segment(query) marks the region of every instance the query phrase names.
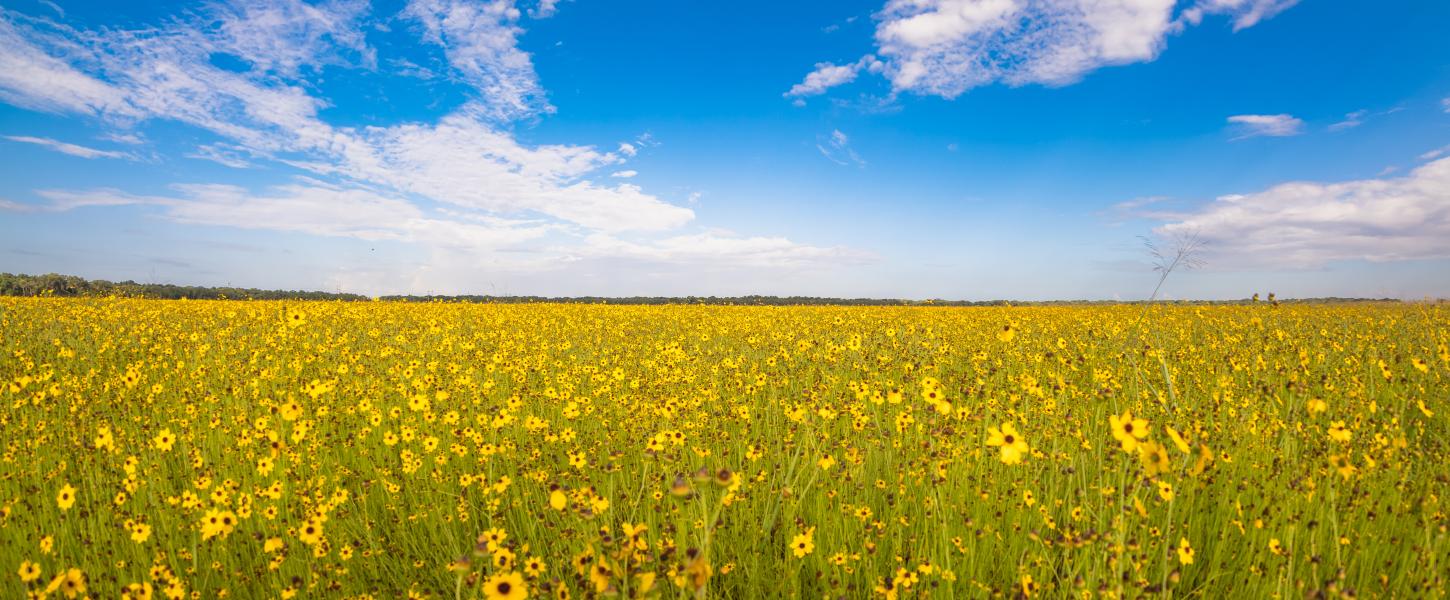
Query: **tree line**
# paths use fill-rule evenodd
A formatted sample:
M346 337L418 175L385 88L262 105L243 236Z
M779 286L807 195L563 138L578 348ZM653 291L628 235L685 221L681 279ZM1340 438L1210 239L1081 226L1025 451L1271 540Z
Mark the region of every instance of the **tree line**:
M349 293L296 290L266 290L253 288L190 286L123 281L89 280L77 276L54 274L36 275L0 273L0 296L59 297L104 297L109 296L159 299L306 300L367 301L478 303L565 303L643 305L687 304L765 306L948 306L1065 305L1118 304L1120 301L1057 300L1053 301L1016 301L998 300L978 301L933 299L921 300L795 296L786 297L755 295L729 297L703 296L666 297L662 296L607 297L595 296L567 297L466 295L391 295L375 298ZM1374 301L1399 302L1394 299L1340 298L1332 297L1281 301L1326 303ZM1257 300L1246 299L1240 300L1210 301L1197 300L1159 301L1165 303L1205 305L1250 303Z
M356 294L309 291L265 290L252 288L187 286L169 284L139 283L130 280L118 282L103 280L88 280L77 276L54 274L35 275L0 273L0 296L95 297L111 296L162 299L246 299L267 300L288 299L361 301L370 298Z

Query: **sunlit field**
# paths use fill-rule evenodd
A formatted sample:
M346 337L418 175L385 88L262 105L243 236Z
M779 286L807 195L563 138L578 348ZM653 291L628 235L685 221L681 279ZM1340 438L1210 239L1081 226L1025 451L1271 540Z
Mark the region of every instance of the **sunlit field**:
M6 571L0 597L201 598L846 597L1445 597L1450 563L1444 497L1449 491L1450 308L1423 304L905 308L423 304L0 298L0 436L0 552Z

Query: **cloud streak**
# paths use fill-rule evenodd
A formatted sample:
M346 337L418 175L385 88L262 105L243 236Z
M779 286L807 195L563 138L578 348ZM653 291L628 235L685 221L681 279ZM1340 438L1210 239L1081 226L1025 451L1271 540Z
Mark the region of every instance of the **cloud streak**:
M1294 136L1303 133L1304 127L1303 121L1288 114L1276 114L1272 115L1237 115L1228 117L1227 121L1238 134L1232 139L1239 140L1256 137L1281 137Z
M4 136L4 138L11 141L36 145L61 153L86 159L105 158L135 160L135 156L126 152L101 150L60 141L48 138L25 136Z

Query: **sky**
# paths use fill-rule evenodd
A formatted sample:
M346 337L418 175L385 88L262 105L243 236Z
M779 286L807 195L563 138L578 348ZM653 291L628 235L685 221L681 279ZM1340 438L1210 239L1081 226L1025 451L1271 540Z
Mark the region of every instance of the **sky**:
M1419 0L879 0L684 2L617 0L258 0L185 3L0 0L0 272L62 273L109 280L356 292L573 296L793 295L925 299L1144 299L1158 280L1142 240L1170 249L1182 238L1199 240L1198 268L1173 273L1163 292L1169 298L1233 299L1275 292L1281 297L1450 297L1450 5Z

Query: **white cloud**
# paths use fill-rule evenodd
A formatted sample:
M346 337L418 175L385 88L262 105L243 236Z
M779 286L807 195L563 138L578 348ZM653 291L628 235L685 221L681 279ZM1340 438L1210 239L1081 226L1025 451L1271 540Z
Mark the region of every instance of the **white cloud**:
M1205 15L1220 14L1234 18L1235 29L1247 28L1293 5L1294 0L1201 0L1174 16L1175 0L889 0L877 16L876 40L880 65L871 71L884 73L894 90L953 98L970 89L998 82L1014 86L1033 84L1057 86L1075 83L1088 73L1102 67L1152 61L1163 51L1168 36L1201 21ZM804 97L854 80L861 64L839 66L829 63L821 63L786 96Z
M618 178L632 178L638 175L637 171L630 169L626 170L616 171L611 173L611 177Z
M1450 113L1450 96L1446 96L1448 97L1443 98L1440 103L1445 113Z
M134 156L125 152L101 150L45 138L26 136L3 136L6 140L37 145L69 155L87 159L102 158L114 158L134 160Z
M1450 145L1428 151L1418 156L1419 160L1426 161L1433 160L1450 152Z
M796 84L789 90L782 95L786 97L802 97L822 94L830 88L848 83L854 80L862 69L878 71L882 68L881 63L873 56L868 55L854 63L846 65L837 65L827 62L818 63L815 70L808 74L801 83Z
M1227 122L1233 126L1239 134L1233 139L1237 140L1260 136L1281 137L1298 135L1302 133L1304 125L1303 121L1288 114L1276 114L1274 115L1237 115L1228 117Z
M1149 61L1160 53L1171 24L1173 0L1085 0L1067 1L961 0L892 0L884 10L875 36L887 65L886 72L894 88L952 98L971 88L999 81L1013 86L1029 84L1066 85L1103 66Z
M626 142L619 144L619 151L622 155L632 157L636 155L638 151L637 147L634 145Z
M534 71L530 55L517 47L517 39L523 30L516 24L521 13L512 0L490 0L481 2L466 0L411 0L404 11L405 15L421 23L425 32L425 40L442 47L450 65L468 83L482 94L486 114L501 121L553 110L544 98L544 92Z
M1159 234L1197 233L1213 251L1209 263L1227 267L1256 266L1313 268L1332 261L1354 260L1385 261L1450 257L1450 157L1423 165L1403 177L1356 180L1330 184L1306 182L1284 183L1254 194L1222 196L1197 211L1156 229Z

